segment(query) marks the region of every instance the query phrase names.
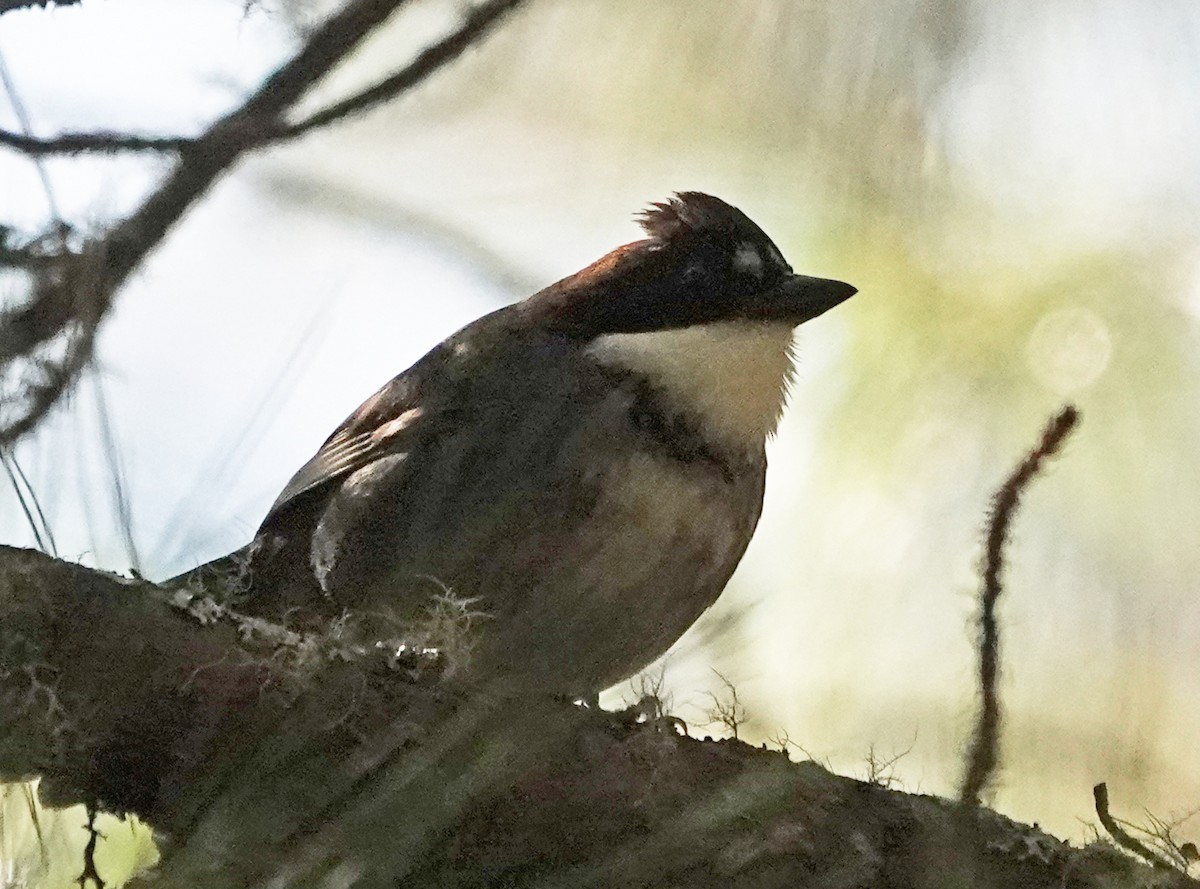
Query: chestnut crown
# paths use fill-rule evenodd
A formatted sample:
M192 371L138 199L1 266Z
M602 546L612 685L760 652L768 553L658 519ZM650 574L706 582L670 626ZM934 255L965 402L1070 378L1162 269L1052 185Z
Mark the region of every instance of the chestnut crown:
M530 297L524 310L536 321L573 336L591 338L610 333L633 333L676 329L724 321L776 321L795 326L820 314L855 294L855 288L843 282L795 274L771 239L742 211L715 197L699 192L680 192L667 201L653 204L637 218L648 237L618 248L591 265Z

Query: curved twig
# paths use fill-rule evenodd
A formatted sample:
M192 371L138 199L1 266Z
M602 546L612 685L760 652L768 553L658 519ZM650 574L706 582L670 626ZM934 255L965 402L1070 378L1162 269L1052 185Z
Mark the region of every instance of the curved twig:
M968 767L960 791L960 802L975 804L998 763L998 738L1000 719L999 695L996 688L999 668L999 631L994 609L1002 590L1000 578L1010 524L1023 491L1038 472L1046 459L1056 454L1066 437L1078 422L1079 414L1074 405L1066 405L1047 425L1038 444L1031 450L994 495L987 529L980 616L981 635L978 646L981 707L967 761Z
M1110 815L1108 793L1106 783L1102 782L1094 786L1093 791L1096 813L1102 825L1118 845L1142 858L1157 868L1174 869L1170 863L1151 850L1122 828L1116 819Z
M291 138L369 110L402 94L451 61L457 58L482 37L504 16L522 4L526 0L491 0L472 9L459 27L419 53L408 65L361 92L333 104L287 127L274 137L280 139Z

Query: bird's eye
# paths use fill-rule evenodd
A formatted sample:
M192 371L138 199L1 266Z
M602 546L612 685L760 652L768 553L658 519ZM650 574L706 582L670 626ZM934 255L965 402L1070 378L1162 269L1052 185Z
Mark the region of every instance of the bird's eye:
M735 271L744 274L748 274L760 279L763 275L763 258L756 247L747 243L742 243L734 253L733 264Z

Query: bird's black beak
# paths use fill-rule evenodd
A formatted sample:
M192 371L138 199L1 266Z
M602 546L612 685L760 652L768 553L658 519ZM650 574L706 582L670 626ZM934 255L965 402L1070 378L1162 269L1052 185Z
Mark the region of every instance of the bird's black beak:
M857 288L845 282L829 279L794 274L761 295L761 310L769 317L785 320L797 325L814 318L845 301L857 292Z

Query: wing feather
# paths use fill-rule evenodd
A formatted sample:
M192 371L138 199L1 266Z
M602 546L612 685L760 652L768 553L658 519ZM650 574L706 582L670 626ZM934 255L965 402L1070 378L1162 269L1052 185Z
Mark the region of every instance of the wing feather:
M276 499L263 522L264 527L291 503L304 494L337 479L346 477L381 457L403 451L424 411L403 396L397 381L393 381L365 403L332 434L312 458L295 473Z

